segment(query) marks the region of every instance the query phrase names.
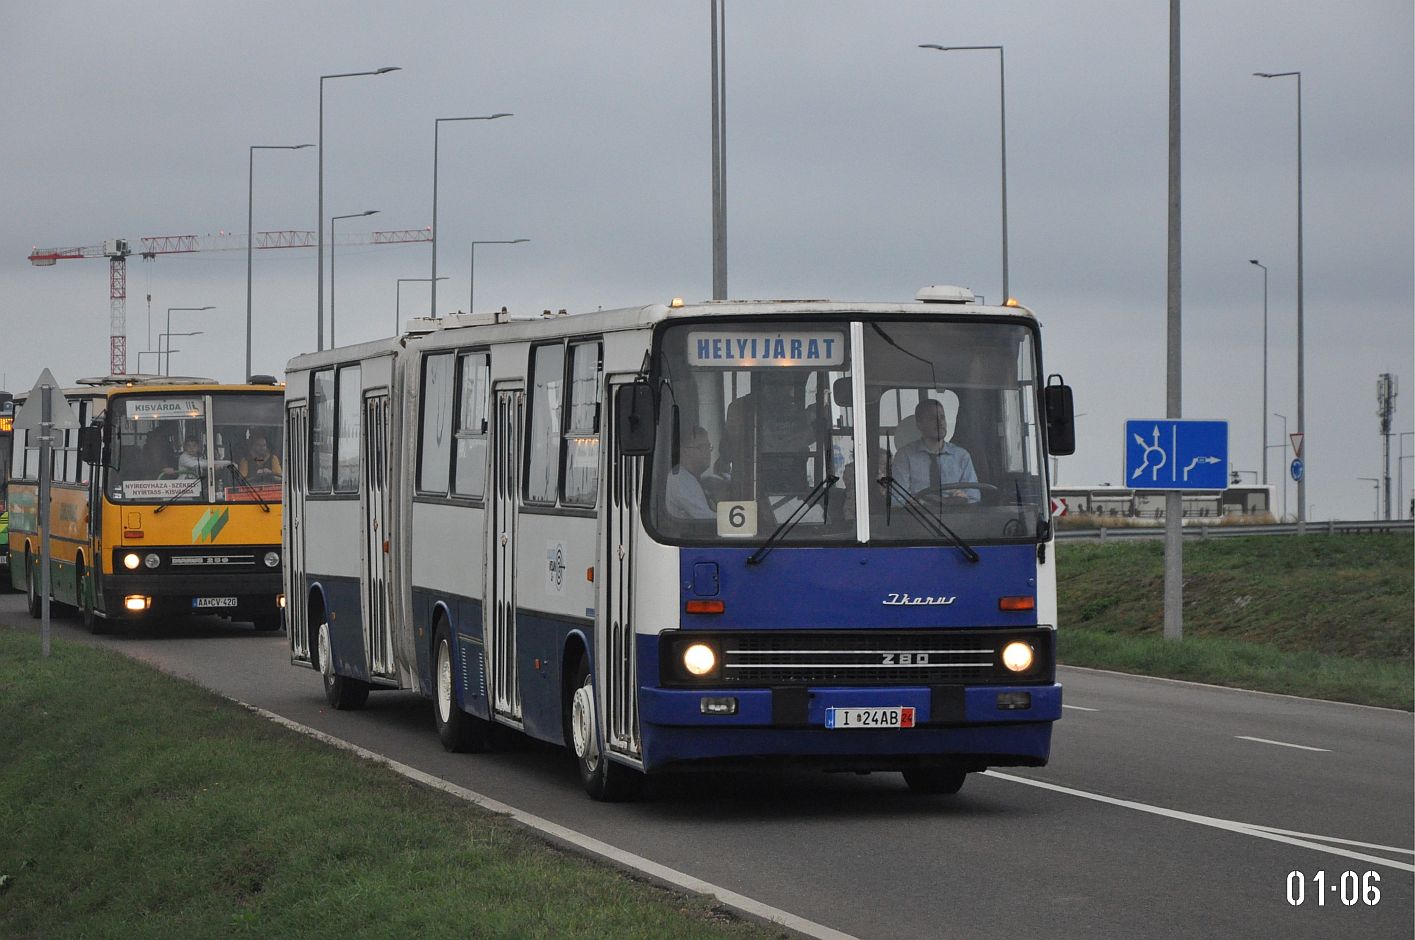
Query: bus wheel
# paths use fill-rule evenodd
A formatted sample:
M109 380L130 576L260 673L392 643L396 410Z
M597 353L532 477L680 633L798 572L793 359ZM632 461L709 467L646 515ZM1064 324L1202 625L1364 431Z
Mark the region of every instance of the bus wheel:
M444 620L439 623L435 639L435 682L434 723L442 745L448 752L481 752L488 750L493 726L491 722L463 711L457 705L455 695L454 671L449 628Z
M902 772L905 781L911 791L924 794L956 794L961 790L967 775L966 771L950 767L930 767L906 770Z
M327 621L319 625L318 636L318 664L323 682L325 697L329 705L339 710L352 710L361 708L366 703L370 690L369 685L357 679L335 675L329 636L329 629Z
M576 755L581 781L587 793L595 800L606 802L621 802L635 799L641 791L644 779L643 774L610 760L602 751L602 740L597 723L594 692L588 657L582 655L576 673L575 690L570 703L570 728L573 748Z
M37 619L42 616L42 605L39 593L39 587L36 581L36 575L33 557L27 548L25 557L26 579L27 610L30 616Z
M96 635L108 633L108 621L98 615L93 606L92 597L86 577L86 568L81 560L77 566L75 578L77 603L83 626L91 633Z

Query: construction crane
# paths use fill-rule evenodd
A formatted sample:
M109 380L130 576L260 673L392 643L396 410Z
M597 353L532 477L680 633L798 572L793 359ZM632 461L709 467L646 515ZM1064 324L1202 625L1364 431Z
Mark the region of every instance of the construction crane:
M138 240L139 247L135 252L127 239L112 239L95 246L33 249L27 259L35 266L50 266L61 260L88 258L105 258L109 259L110 373L116 375L126 375L126 259L135 253L147 261L165 254L187 254L208 251L247 250L247 235L222 233L217 235L186 235L145 237ZM422 229L379 231L366 234L353 233L337 236L339 245L367 245L402 244L433 241L431 227ZM318 235L311 231L283 230L256 233L251 248L257 250L315 247Z

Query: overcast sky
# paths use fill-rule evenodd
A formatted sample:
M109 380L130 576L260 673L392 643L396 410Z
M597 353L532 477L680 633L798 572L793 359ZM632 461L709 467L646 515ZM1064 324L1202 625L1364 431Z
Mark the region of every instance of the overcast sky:
M530 243L477 248L475 306L524 316L711 296L709 2L234 3L11 3L0 36L0 383L26 391L46 366L62 381L108 371L108 264L98 258L31 267L31 248L95 245L119 237L246 232L249 146L316 141L320 75L399 65L401 72L325 82L325 216L378 208L380 215L339 223L341 235L431 225L434 118L514 112L503 120L441 125L437 307L444 313L468 307L470 242L525 237ZM1079 453L1061 461L1061 484L1122 483L1123 421L1164 415L1168 4L1164 2L848 2L840 0L727 1L728 276L730 297L907 301L925 283L964 284L993 302L1001 296L997 55L919 50L918 43L1006 46L1010 292L1041 317L1047 366L1076 388ZM1412 6L1409 0L1191 0L1182 7L1184 417L1229 419L1231 462L1250 481L1261 468L1263 276L1251 257L1269 266L1269 408L1296 430L1296 82L1251 78L1251 72L1302 70L1307 444L1310 518L1371 518L1382 466L1375 384L1383 371L1399 377L1395 431L1415 427L1415 288ZM174 346L173 371L236 380L243 369L247 257L239 249L129 261L127 315L130 372L164 327L167 307L216 306L212 313L173 313ZM258 251L254 266L254 370L279 373L289 356L315 348L315 251ZM340 345L391 334L398 304L397 279L430 275L429 246L346 247L336 253L335 332ZM317 150L256 152L255 230L316 229ZM402 285L403 316L427 312L427 283ZM1279 484L1293 454L1274 446L1268 476ZM1404 460L1405 504L1415 483L1415 460ZM1269 417L1269 443L1284 443L1282 420Z

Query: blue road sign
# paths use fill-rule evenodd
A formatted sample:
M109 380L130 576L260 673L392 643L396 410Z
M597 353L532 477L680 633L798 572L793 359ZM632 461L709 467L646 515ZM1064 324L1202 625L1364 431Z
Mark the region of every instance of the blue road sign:
M1228 425L1226 421L1155 420L1127 420L1125 430L1125 485L1138 489L1163 490L1222 490L1228 487Z
M1291 476L1294 481L1301 481L1304 469L1303 461L1300 459L1294 459L1291 463L1290 470Z

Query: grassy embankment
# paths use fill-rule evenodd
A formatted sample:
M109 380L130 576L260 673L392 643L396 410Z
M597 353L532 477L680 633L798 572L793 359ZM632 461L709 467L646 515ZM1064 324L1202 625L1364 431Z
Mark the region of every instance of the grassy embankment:
M217 696L115 654L56 640L46 661L34 634L0 626L0 936L7 937L643 937L768 937L773 933L716 910L707 899L679 896L553 849L509 821L270 723Z
M1185 540L1183 642L1173 643L1163 640L1163 542L1058 542L1059 656L1063 663L1412 710L1412 634L1415 623L1415 545L1407 535L1307 535Z

